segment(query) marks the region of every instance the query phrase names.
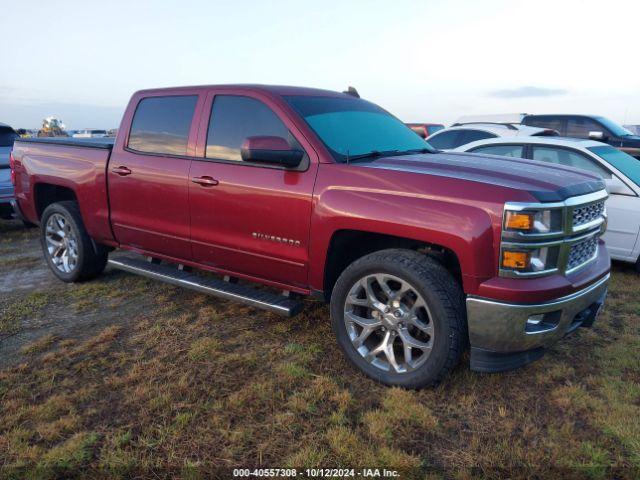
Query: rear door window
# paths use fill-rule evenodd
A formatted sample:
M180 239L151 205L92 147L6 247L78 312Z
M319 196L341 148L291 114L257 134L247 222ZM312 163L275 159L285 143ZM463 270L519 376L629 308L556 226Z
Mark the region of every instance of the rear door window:
M523 145L491 145L489 146L481 147L471 150L472 153L477 153L502 156L519 158L523 158L524 149Z
M189 134L198 97L194 95L182 96L150 97L141 100L136 109L132 122L128 143L128 148L139 152L183 156L187 155L187 147Z
M581 153L561 148L533 146L533 159L548 163L568 166L588 171L596 174L603 178L611 178L611 173L598 163L596 160L589 158Z

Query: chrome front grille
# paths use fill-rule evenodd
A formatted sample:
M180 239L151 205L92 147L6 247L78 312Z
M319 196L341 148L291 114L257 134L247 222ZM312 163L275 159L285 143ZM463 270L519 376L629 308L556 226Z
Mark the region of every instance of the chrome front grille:
M580 227L596 220L604 214L605 210L605 202L603 201L598 202L587 205L575 207L573 210L572 218L573 222L573 227Z
M571 246L569 256L567 262L567 270L572 270L579 267L593 259L596 254L598 246L598 236L595 235L581 242L575 244Z

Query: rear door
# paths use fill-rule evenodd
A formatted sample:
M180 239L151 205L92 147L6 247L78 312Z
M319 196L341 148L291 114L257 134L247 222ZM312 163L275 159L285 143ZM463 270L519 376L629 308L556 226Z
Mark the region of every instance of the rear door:
M188 176L195 145L200 92L196 90L181 90L179 94L155 94L139 98L135 111L122 121L130 126L118 139L108 166L108 179L111 221L116 239L122 244L142 251L155 253L177 259L191 259L188 189Z
M267 279L286 285L303 288L307 287L308 247L313 187L317 170L317 158L315 152L288 117L281 112L270 97L240 91L236 94L211 92L204 110L198 145L198 158L193 160L190 175L191 235L194 260L220 270L260 279ZM304 150L306 154L299 168L293 170L273 165L247 163L241 159L240 148L245 138L260 135L284 137L292 147ZM215 185L204 185L193 182L204 177L214 180Z

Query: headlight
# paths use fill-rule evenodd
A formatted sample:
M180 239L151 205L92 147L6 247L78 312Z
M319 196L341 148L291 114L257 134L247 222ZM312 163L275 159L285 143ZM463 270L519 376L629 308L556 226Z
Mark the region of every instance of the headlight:
M559 250L558 246L544 247L529 249L516 248L512 249L507 247L502 250L501 255L501 269L508 270L525 273L530 272L539 272L551 270L557 267Z
M562 229L562 209L546 209L548 210L524 211L520 211L506 210L504 217L504 229L507 231L518 231L524 233L543 233L560 232Z

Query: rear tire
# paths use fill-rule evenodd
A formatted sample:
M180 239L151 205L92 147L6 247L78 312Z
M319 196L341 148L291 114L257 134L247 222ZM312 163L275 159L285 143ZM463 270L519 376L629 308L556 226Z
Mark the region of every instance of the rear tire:
M467 343L466 315L463 292L451 274L435 259L411 250L391 249L372 253L352 263L340 276L333 290L330 305L332 326L340 347L351 362L370 377L384 384L412 388L433 386L440 382L457 363Z
M91 279L99 275L105 268L108 258L108 251L105 247L95 244L87 233L83 223L78 204L73 201L64 201L49 205L43 213L41 220L41 242L44 255L50 268L59 279L66 282L77 282Z

